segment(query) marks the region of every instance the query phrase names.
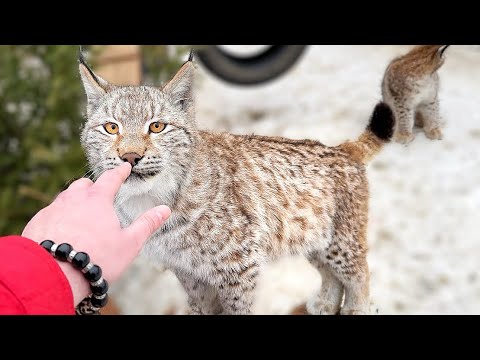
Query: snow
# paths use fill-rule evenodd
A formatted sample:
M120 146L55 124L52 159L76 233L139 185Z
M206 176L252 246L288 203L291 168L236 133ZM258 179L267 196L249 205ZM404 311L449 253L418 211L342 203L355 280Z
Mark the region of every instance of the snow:
M480 46L454 46L446 50L447 59L440 71L441 87L440 91L441 113L446 124L443 141L430 141L420 131L410 145L389 144L370 164L367 169L371 192L368 236L371 279L371 312L382 314L480 314L480 279L478 268L480 261L480 242L476 235L480 198L480 137ZM358 46L311 46L293 70L273 83L254 87L235 87L217 80L198 66L197 97L197 117L200 128L229 131L244 134L278 135L293 138L317 139L328 145L335 145L348 139L354 139L361 133L376 102L381 98L380 85L384 70L392 58L409 50L408 46ZM113 287L113 298L125 314L144 314L185 313L187 308L185 294L172 273L139 257L119 283ZM321 285L321 277L302 257L282 259L268 266L261 277L253 311L258 314L286 314L296 305L306 301Z

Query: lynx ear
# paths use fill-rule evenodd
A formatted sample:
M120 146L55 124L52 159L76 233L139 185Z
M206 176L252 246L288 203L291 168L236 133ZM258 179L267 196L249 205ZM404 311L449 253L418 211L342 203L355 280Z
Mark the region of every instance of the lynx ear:
M179 104L184 109L188 109L193 103L193 90L194 68L193 62L191 60L192 56L190 56L189 60L183 65L177 73L163 88L163 92L169 96L171 100L174 104Z
M88 102L87 107L87 113L90 114L93 110L100 102L103 97L112 87L108 82L93 72L86 62L83 54L80 49L79 56L79 68L80 74L84 87L87 97Z

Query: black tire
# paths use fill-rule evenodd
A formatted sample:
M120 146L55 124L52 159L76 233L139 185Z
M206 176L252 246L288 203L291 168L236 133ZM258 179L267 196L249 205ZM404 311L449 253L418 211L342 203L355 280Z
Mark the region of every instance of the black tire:
M305 45L273 45L269 47L264 51L251 57L237 57L222 50L220 47L211 45L198 50L196 56L205 67L213 74L219 78L230 83L241 85L251 85L260 84L275 79L284 73L294 65L302 54L307 46Z

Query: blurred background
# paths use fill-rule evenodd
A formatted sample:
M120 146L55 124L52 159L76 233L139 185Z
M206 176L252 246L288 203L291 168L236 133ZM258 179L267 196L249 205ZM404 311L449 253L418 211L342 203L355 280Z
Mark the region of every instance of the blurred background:
M371 311L380 314L465 314L480 313L480 279L478 270L480 243L476 234L480 200L480 109L480 46L453 45L447 50L445 63L439 72L441 81L440 98L442 116L445 122L444 140L431 142L420 132L409 146L390 143L368 166L371 194L368 237L371 278ZM373 107L381 98L380 85L384 70L393 58L408 51L411 46L309 46L278 50L266 46L227 45L200 49L197 64L196 98L197 118L200 128L244 134L275 135L298 139L312 138L331 146L355 138L363 131ZM78 142L85 109L85 98L78 73L78 46L37 46L0 46L0 159L0 234L18 234L31 217L72 181L87 173L86 160ZM170 78L188 56L190 46L88 46L88 59L95 71L113 83L158 85ZM139 257L122 279L112 287L112 312L128 314L184 314L187 309L185 293L171 272ZM288 314L297 305L305 302L321 285L320 275L302 258L286 258L269 265L261 277L254 309L256 314Z

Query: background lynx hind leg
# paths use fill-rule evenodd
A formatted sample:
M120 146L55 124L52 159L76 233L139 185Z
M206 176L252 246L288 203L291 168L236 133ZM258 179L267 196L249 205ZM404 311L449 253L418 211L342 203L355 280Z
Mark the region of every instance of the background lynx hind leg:
M394 111L396 122L396 129L394 137L395 141L402 144L407 144L414 140L415 137L413 133L414 120L415 112L413 107L402 104L394 104Z
M422 112L417 109L415 113L414 125L419 128L423 128L424 126L424 120Z
M443 136L441 129L441 122L438 99L429 103L420 104L417 109L417 112L420 113L424 124L423 128L425 132L426 137L432 140L441 140Z

